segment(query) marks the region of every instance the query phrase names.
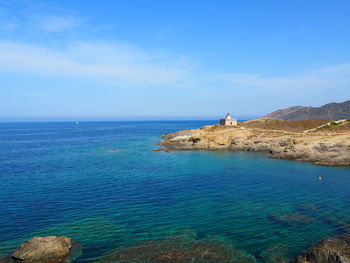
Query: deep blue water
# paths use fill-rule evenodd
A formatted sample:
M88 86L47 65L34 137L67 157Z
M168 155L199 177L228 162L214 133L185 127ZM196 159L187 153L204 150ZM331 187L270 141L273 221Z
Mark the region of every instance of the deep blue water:
M223 240L255 256L257 261L263 261L263 252L277 246L284 246L287 258L291 258L311 244L324 237L350 231L350 169L345 167L322 167L307 163L270 159L265 154L247 153L192 151L167 153L151 151L156 148L162 134L216 123L212 121L164 121L160 122L106 122L56 123L0 123L0 255L8 254L24 240L37 235L66 235L84 244L82 256L76 262L92 262L110 250L144 240L160 239L184 231L194 231L196 239L212 239ZM306 216L313 221L306 223L287 223L273 219L287 214L296 214ZM119 151L111 151L115 147Z

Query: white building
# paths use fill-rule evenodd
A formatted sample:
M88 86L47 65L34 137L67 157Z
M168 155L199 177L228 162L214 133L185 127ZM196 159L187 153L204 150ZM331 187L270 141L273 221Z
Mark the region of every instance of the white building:
M228 112L225 119L220 119L220 125L229 126L237 126L237 119L232 119L229 113Z

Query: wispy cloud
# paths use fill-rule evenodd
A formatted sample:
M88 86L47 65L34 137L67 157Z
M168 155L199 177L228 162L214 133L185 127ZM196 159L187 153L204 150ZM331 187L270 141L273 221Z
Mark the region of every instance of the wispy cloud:
M16 25L18 24L12 21L1 21L0 24L0 30L9 31L11 31L17 28L18 25Z
M30 1L0 1L0 29L9 31L15 29L22 34L24 33L53 32L51 33L64 32L77 28L82 22L82 18L68 11L47 5L43 2L37 1L36 2Z
M0 44L0 69L8 71L25 72L41 75L47 75L71 77L95 78L101 81L107 81L116 84L131 85L135 84L150 85L165 85L169 86L182 85L190 78L189 73L189 65L183 62L182 57L170 57L158 52L149 52L133 47L112 43L92 43L80 42L72 43L61 49L52 48L23 43L1 41Z
M2 6L6 4L6 2L1 3L0 1L0 30L3 31L11 31L17 28L18 24L17 24L18 22L16 18L16 17L10 15Z
M62 32L71 29L75 27L80 23L79 19L73 16L63 16L51 15L49 16L44 16L37 19L38 24L40 28L48 32Z
M287 90L296 90L324 88L332 88L343 85L350 85L350 63L338 64L340 65L331 66L287 76L281 76L273 77L262 74L221 74L220 78L235 85L253 88Z
M100 42L73 42L61 48L42 46L32 44L6 41L0 41L0 70L4 71L25 72L40 75L85 78L93 78L99 81L127 86L132 85L185 86L191 86L195 88L201 85L207 89L211 86L215 89L222 86L233 91L241 90L272 92L277 91L318 90L342 87L350 84L350 63L346 63L286 76L269 76L262 74L245 73L247 74L229 73L216 74L209 72L199 72L200 64L183 55L173 55L157 51L149 51L129 45L116 43Z

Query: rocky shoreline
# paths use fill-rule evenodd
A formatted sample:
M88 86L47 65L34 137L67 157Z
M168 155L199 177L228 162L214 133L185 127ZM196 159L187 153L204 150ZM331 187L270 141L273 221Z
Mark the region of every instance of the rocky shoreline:
M107 254L102 259L97 261L101 263L134 263L138 262L161 263L214 262L218 263L220 262L253 263L257 261L254 256L247 254L243 251L233 247L229 244L219 241L202 241L190 239L182 236L177 236L163 240L152 240L146 241L129 246L119 248ZM62 263L73 262L72 253L75 241L68 237L46 236L48 237L35 237L21 244L20 248L16 249L11 256L4 258L0 258L0 263ZM342 234L342 235L326 238L322 240L313 246L307 251L294 258L291 263L350 263L350 235ZM265 251L264 255L264 261L268 262L281 263L286 262L283 252L283 247L276 247L280 251L276 254L275 249Z
M296 263L314 263L312 262L319 263L350 263L350 235L344 234L339 236L326 238L315 245L308 251L301 255L297 257L294 261Z
M309 132L299 131L295 132L283 129L274 129L264 128L257 128L249 122L245 122L235 127L231 127L215 125L205 126L201 128L192 130L186 130L163 135L161 145L163 150L169 151L178 150L221 150L261 152L268 153L270 157L281 159L290 159L294 160L312 162L317 165L334 166L350 166L350 133L347 129L343 132L325 131L325 129L319 129Z

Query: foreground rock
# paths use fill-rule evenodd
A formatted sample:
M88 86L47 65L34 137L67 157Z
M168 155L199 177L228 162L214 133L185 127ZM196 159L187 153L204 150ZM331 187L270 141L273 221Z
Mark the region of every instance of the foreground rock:
M316 244L314 247L304 254L296 258L294 262L297 263L350 263L350 235L342 235L338 237L333 237L327 238Z
M69 258L72 256L71 252L73 245L78 247L78 243L74 242L70 237L64 237L48 236L46 237L35 237L26 242L22 243L20 247L12 253L11 257L5 258L0 261L1 262L12 262L35 263L58 263L69 262Z
M281 121L277 124L272 120L257 120L253 121L240 123L237 127L232 127L213 125L194 130L189 130L163 135L161 145L168 150L222 150L262 152L268 153L272 158L289 159L312 162L318 165L339 166L350 166L350 129L349 131L350 122L345 122L343 130L338 126L336 131L329 131L328 128L321 128L311 132L305 132L297 130L296 132L291 131L294 125L298 125L297 122L290 123L286 121ZM279 124L282 128L274 127Z

